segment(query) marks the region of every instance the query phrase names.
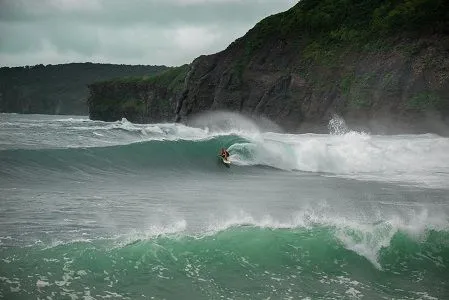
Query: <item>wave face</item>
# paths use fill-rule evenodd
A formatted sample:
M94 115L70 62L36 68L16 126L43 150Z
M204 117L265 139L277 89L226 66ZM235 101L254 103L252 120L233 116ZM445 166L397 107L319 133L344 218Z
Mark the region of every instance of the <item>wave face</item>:
M0 298L13 299L344 299L445 299L449 293L447 276L449 265L449 139L431 134L384 136L352 131L337 117L330 122L330 134L285 134L267 121L262 126L237 115L216 113L199 117L189 126L178 124L133 124L125 120L109 123L74 117L0 114ZM221 147L229 149L232 164L228 169L216 157Z
M217 159L220 148L244 139L231 135L199 141L185 140L163 141L158 140L106 147L71 148L60 149L6 150L0 152L0 157L5 167L2 171L6 173L8 169L23 168L29 173L31 169L42 171L46 169L65 171L69 171L74 169L89 172L112 171L135 172L139 170L152 170L156 169L173 170L198 170L205 169L210 171L217 170Z
M4 167L0 171L5 176L13 176L16 171L36 174L36 170L79 170L87 172L121 171L132 172L138 170L160 168L167 170L196 170L217 171L217 154L222 146L230 150L232 163L238 167L263 166L286 171L308 172L354 179L394 182L424 186L446 188L449 181L449 139L433 135L374 136L348 130L343 121L335 120L331 122L333 134L328 135L306 134L298 135L260 132L256 125L245 122L235 122L225 126L196 128L175 124L136 125L124 120L112 123L70 118L50 121L45 119L32 122L4 122L0 124L5 134L0 144L0 159Z
M347 247L337 236L342 234L337 228L323 227L280 229L239 226L201 237L185 236L158 236L151 239L137 240L126 244L103 240L74 242L44 248L37 246L17 250L1 249L3 259L0 263L2 272L11 273L10 277L0 277L3 297L35 297L78 298L89 297L100 298L111 297L119 299L217 299L222 298L245 299L264 299L309 298L318 299L379 298L422 299L428 297L427 291L432 290L432 297L444 298L449 288L446 276L449 260L448 232L429 231L419 242L400 232L393 235L386 246L378 254L380 269ZM347 238L361 240L360 231L346 231ZM379 242L379 237L373 234L368 242L373 243ZM40 262L37 270L36 262Z

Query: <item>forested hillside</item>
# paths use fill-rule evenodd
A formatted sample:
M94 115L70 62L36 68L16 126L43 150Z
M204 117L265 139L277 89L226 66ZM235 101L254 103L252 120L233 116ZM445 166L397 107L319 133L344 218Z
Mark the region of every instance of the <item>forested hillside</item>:
M87 100L89 93L87 85L97 81L101 81L120 77L135 76L150 76L166 69L166 66L121 65L105 64L83 63L70 63L72 64L50 65L42 65L19 67L4 67L0 68L0 112L30 113L51 114L78 114L88 115Z

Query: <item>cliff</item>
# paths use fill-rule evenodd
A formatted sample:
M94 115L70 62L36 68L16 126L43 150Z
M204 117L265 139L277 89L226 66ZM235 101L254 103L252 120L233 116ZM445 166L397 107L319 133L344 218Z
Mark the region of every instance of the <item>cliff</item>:
M0 68L0 112L29 113L52 114L65 114L84 115L88 114L87 99L89 92L87 85L92 82L126 76L137 76L150 75L165 70L166 66L143 66L83 63L71 63L73 64L49 65L45 66L41 65L9 68L5 67Z
M190 115L206 110L223 109L237 111L250 115L264 115L290 131L327 131L327 124L333 113L341 114L352 127L357 127L380 133L426 131L441 132L449 122L449 51L448 24L449 1L350 1L346 0L323 1L303 0L287 12L268 17L258 24L243 37L218 54L198 57L191 65L191 74L187 82L185 96L180 101L177 119L187 121Z
M176 111L177 100L181 95L185 82L186 74L188 70L188 65L178 67L170 68L156 75L150 76L123 78L101 82L93 83L89 85L90 93L90 97L88 98L89 114L90 119L96 120L115 121L125 117L132 122L143 123L157 122L173 120L175 109Z
M175 120L188 123L191 116L204 111L213 110L235 111L251 116L264 116L276 122L289 131L307 131L320 132L327 131L328 120L336 113L344 117L350 126L381 133L416 132L431 132L444 133L449 125L449 2L442 0L332 0L323 1L303 0L288 11L268 17L260 22L243 37L235 41L225 50L216 54L198 57L189 65L183 90L171 96L167 106L172 109L161 114L155 113L139 119L148 122L159 120ZM146 86L146 93L158 94L160 87ZM164 95L149 102L156 103L156 99L163 100ZM130 121L137 119L129 114Z

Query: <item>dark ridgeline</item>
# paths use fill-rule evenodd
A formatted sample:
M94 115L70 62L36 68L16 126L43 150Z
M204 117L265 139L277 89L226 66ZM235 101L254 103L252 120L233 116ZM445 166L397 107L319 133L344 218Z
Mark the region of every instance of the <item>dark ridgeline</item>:
M407 132L444 132L449 121L449 1L443 0L330 0L324 1L302 0L288 11L270 16L260 22L244 36L238 39L222 52L198 57L188 67L183 67L159 80L155 77L149 80L120 81L91 85L90 116L94 119L114 120L123 117L135 122L170 121L187 121L192 114L209 110L225 109L251 115L261 115L269 118L291 131L326 131L327 124L333 113L341 114L351 125L382 133Z
M124 65L85 63L70 63L72 64L48 65L42 65L19 67L4 67L0 68L0 112L28 113L51 114L63 114L88 115L87 99L89 94L87 85L92 82L126 76L138 76L151 75L166 69L166 66Z

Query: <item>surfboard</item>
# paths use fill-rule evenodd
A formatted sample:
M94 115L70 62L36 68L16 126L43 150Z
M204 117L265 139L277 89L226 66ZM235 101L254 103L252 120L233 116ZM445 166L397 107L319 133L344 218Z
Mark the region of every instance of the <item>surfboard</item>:
M231 161L222 157L223 156L219 156L219 157L222 161L222 162L225 166L229 168L231 163Z

